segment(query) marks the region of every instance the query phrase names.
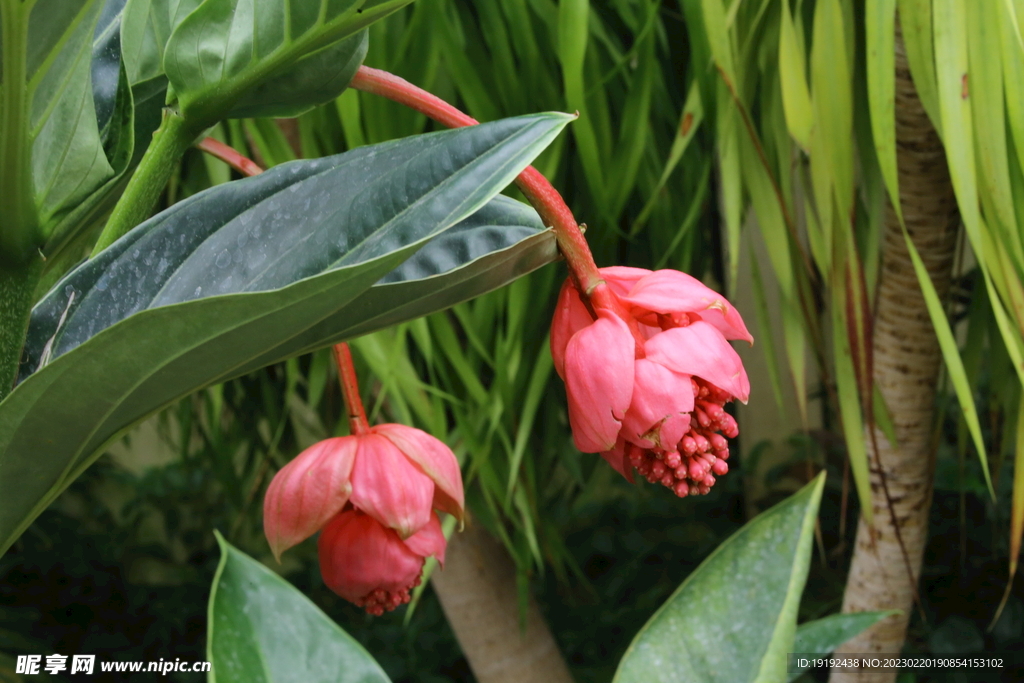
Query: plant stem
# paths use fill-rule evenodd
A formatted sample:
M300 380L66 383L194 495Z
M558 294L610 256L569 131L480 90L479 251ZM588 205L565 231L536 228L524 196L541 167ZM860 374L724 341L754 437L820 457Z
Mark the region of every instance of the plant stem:
M115 207L92 252L94 256L149 217L153 208L184 153L192 144L199 133L179 114L169 109L164 109L162 121L124 193Z
M343 342L333 346L335 362L339 373L339 380L349 419L350 430L353 435L361 435L369 432L369 425L361 398L357 376L348 344Z
M260 166L231 147L211 137L206 137L195 146L199 149L224 162L242 174L251 177L264 172Z
M515 182L540 215L544 223L553 228L560 251L566 259L571 274L579 291L588 295L603 282L585 238L571 211L559 193L541 173L531 166L520 174ZM450 128L478 125L478 121L443 100L388 72L361 66L350 83L350 87L382 96L409 107Z
M37 257L32 259L26 264L16 267L0 267L0 400L4 399L11 391L17 379L30 314L34 300L35 286L42 273L43 260Z
M547 225L553 229L559 249L566 260L572 281L593 318L597 318L595 307L610 309L628 325L636 343L637 358L644 358L644 340L635 319L603 280L581 229L561 195L539 171L530 165L517 178L515 182ZM388 72L361 65L349 85L354 89L379 95L411 108L446 126L453 128L477 125L478 121L436 96Z

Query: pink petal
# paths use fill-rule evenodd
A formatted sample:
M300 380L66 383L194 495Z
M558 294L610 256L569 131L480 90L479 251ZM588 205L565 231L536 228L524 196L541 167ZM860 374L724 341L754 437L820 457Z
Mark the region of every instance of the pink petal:
M350 509L335 516L325 527L318 540L318 548L321 571L325 584L338 595L357 604L372 592L380 588L395 593L412 588L422 572L423 558L401 541L395 531L384 527L368 515Z
M608 283L614 292L621 297L626 296L636 283L648 275L652 274L652 270L622 266L612 266L599 269L599 272L604 280Z
M662 332L646 342L645 349L647 359L662 365L676 373L697 376L710 382L745 403L749 396L749 382L740 358L718 329L706 322L695 322L686 327L675 328Z
M654 272L640 280L624 298L631 305L649 311L660 313L698 313L701 319L719 329L727 339L745 340L752 343L753 339L738 312L726 299L691 276L678 271L665 269Z
M623 422L623 433L626 439L644 448L663 448L670 451L676 449L679 442L690 427L690 414L695 406L690 375L675 373L662 365L647 359L640 359L635 362L635 375L632 402Z
M389 440L375 433L359 435L359 445L351 475L352 489L350 501L355 507L371 516L385 526L394 529L404 539L425 526L430 520L435 487L433 481L415 465Z
M550 348L556 371L564 381L564 366L565 350L571 338L582 329L592 324L594 320L585 306L570 279L567 279L561 288L551 326Z
M621 475L633 484L632 469L626 458L626 442L620 436L613 449L599 453L601 457Z
M459 463L451 449L440 440L418 429L398 424L385 424L372 427L371 431L388 439L410 460L417 465L435 484L433 507L450 514L462 520L464 515L464 497L463 484Z
M405 544L415 553L423 558L432 556L436 557L443 568L447 542L445 538L437 514L432 514L430 522L419 531L405 540Z
M306 449L277 473L268 488L264 502L264 530L273 553L278 560L283 552L311 536L344 507L352 490L350 479L357 445L356 438L351 436L324 440Z
M576 447L583 452L598 452L610 450L614 445L632 395L635 343L625 323L609 312L602 311L598 320L573 336L566 348L565 367L570 422Z

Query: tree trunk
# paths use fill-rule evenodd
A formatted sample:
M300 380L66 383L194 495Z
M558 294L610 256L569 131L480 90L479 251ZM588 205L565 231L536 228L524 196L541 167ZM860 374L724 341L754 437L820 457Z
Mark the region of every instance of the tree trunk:
M927 538L928 514L932 496L935 454L932 439L937 376L942 356L899 224L890 206L887 211L874 332L874 377L893 418L898 445L890 444L876 427L877 455L868 435L874 531L861 519L844 597L843 612L900 609L903 614L886 619L840 648L839 653L899 653L904 641ZM917 96L907 63L902 37L897 25L896 44L896 126L900 198L907 227L941 297L948 291L959 222L956 202L942 145ZM866 672L861 674L833 672L830 683L892 683L897 673Z
M447 618L473 671L478 683L572 683L572 677L553 637L536 604L530 599L525 631L520 629L516 576L513 562L503 547L478 525L469 523L463 532L453 534L447 548L445 569L432 574L431 580Z

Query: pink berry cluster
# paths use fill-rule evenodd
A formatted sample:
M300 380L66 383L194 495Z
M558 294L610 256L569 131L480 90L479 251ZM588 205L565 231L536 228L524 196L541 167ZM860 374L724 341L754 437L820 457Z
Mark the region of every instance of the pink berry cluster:
M707 494L716 481L715 476L722 476L728 472L729 447L726 438L738 437L738 427L734 418L722 408L732 397L725 392L699 379L691 378L695 404L691 419L690 429L678 444L676 450L645 449L633 444L628 444L626 450L629 465L651 483L658 483L672 490L675 495L682 497Z

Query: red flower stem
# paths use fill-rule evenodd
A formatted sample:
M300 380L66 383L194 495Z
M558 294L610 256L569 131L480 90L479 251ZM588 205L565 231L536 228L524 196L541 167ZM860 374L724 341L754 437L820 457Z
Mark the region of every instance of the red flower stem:
M242 155L235 149L211 137L206 137L195 146L201 150L223 161L242 174L250 177L262 173L263 169L253 161Z
M544 223L554 230L558 247L566 260L578 290L588 296L603 282L585 238L571 211L559 193L541 173L531 166L521 173L516 180L517 185L540 215ZM477 125L478 121L436 96L388 72L361 66L350 83L350 87L381 96L409 107L450 128Z
M335 362L339 373L339 380L349 419L350 430L353 435L359 435L368 433L370 428L360 394L358 379L356 374L350 349L347 343L342 342L334 345L333 349Z

